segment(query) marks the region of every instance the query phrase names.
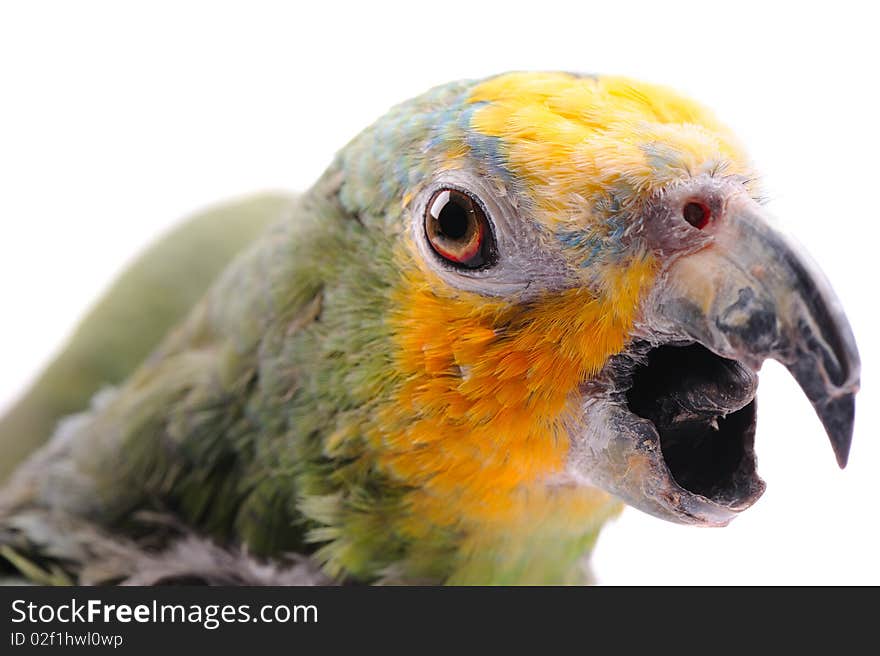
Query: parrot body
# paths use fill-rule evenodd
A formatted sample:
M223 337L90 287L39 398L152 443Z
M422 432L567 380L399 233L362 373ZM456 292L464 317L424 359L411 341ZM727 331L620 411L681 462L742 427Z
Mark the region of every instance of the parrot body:
M839 456L859 369L849 329L820 292L803 303L776 303L775 286L804 284L792 274L747 265L722 220L787 253L754 219L754 175L733 136L702 107L666 89L619 78L550 73L516 73L442 86L397 107L347 145L311 190L295 199L267 199L258 212L246 203L229 211L259 228L271 214L279 217L256 238L249 229L215 260L234 257L184 317L179 302L132 351L113 374L77 387L76 404L109 383L84 412L62 421L51 440L17 468L0 495L0 544L7 559L30 578L97 582L138 581L162 558L162 572L222 581L309 580L474 584L577 583L585 580L584 560L604 523L627 503L674 521L721 525L758 498L764 485L753 472L754 372L766 356L786 361L818 409ZM2 423L2 444L46 438L46 422L75 409L69 402L43 414L43 425ZM822 343L807 350L790 336L795 320L817 316L820 300L830 327L810 323ZM670 349L689 354L681 374L659 386L655 371ZM822 347L825 388L802 382ZM106 322L110 335L139 329L141 320ZM769 301L751 280L728 289L739 274L760 277ZM736 274L709 275L723 266L734 267Z

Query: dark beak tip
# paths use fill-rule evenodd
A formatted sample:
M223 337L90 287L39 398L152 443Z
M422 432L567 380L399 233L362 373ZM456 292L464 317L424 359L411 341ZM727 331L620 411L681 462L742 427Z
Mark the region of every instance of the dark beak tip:
M845 468L847 464L853 435L855 407L855 393L848 393L815 405L816 412L823 424L827 433L838 464L841 469Z

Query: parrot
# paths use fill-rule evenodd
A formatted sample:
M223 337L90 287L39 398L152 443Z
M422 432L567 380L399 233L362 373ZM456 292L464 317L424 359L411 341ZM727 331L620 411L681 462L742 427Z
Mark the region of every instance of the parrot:
M344 146L310 189L300 194L265 194L235 200L200 213L145 252L87 316L59 356L1 422L0 556L4 575L44 584L174 583L273 584L575 585L590 582L589 557L603 526L628 506L676 524L721 527L754 504L765 490L754 449L758 371L768 358L785 365L815 409L840 468L848 462L860 372L859 350L841 305L822 271L768 213L756 171L735 135L708 108L670 88L621 76L554 72L513 72L443 84L396 106Z

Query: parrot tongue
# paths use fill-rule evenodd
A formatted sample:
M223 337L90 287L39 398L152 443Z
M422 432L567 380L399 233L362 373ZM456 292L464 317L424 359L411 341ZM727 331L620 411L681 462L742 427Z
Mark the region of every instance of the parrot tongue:
M649 350L642 365L633 372L632 385L626 394L627 406L633 414L652 422L657 432L663 459L676 483L688 491L729 507L747 507L757 489L756 463L754 454L756 374L738 362L716 356L699 344L681 345L665 345Z

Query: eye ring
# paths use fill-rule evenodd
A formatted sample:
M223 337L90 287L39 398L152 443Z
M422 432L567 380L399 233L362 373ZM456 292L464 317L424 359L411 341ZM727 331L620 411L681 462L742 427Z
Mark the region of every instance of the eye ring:
M481 203L470 193L451 187L443 187L433 193L425 208L424 227L427 240L433 251L440 257L456 267L470 270L484 268L494 263L495 255L494 236L488 219Z
M707 204L699 200L691 199L683 205L681 214L685 221L695 228L701 230L707 226L712 218L712 212Z

